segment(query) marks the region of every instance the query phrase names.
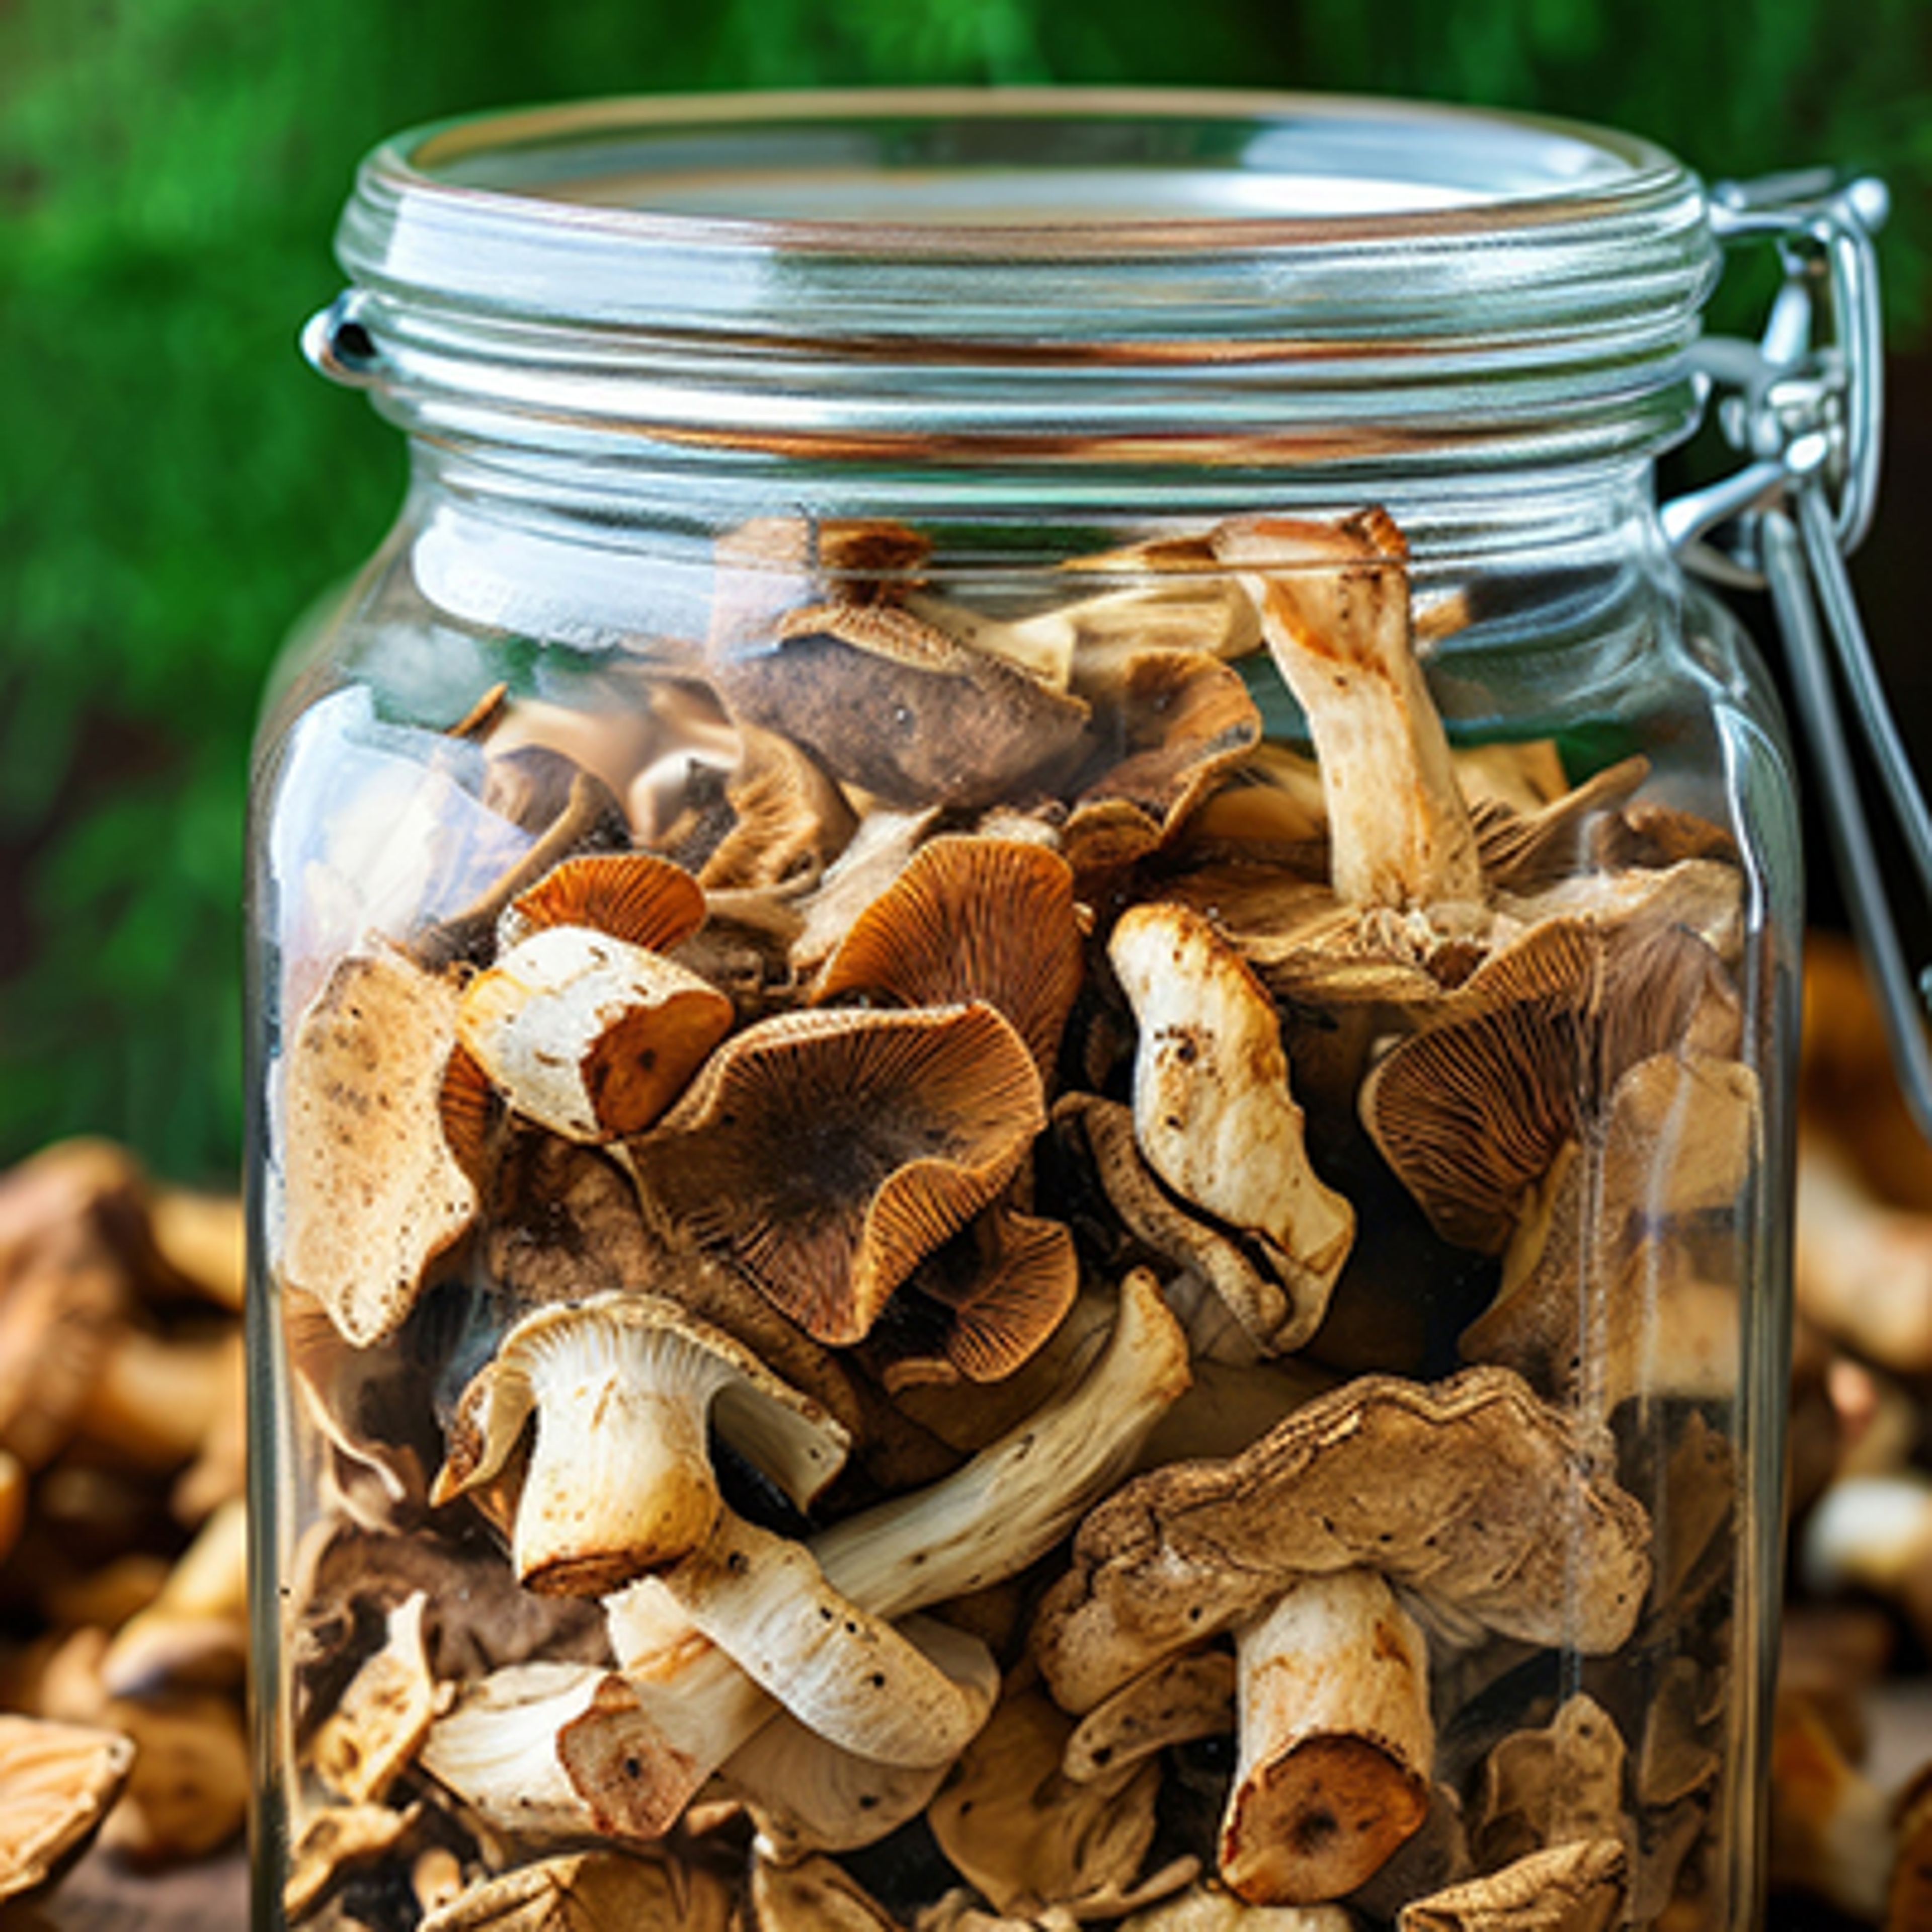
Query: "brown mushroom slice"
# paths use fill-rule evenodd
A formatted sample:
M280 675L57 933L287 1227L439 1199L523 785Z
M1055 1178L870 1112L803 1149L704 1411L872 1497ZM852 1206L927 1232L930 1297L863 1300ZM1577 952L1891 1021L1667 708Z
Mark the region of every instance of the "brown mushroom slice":
M845 848L857 825L856 814L838 787L803 749L789 739L747 725L740 728L740 759L725 784L725 797L735 816L731 829L704 860L697 877L706 892L774 887L801 877L815 880Z
M316 1774L329 1790L354 1804L379 1804L414 1760L442 1700L430 1671L422 1631L427 1594L418 1592L389 1612L384 1646L363 1663L314 1736L309 1750Z
M1516 1732L1498 1742L1485 1760L1468 1824L1471 1850L1480 1868L1495 1869L1539 1850L1574 1840L1623 1839L1628 1829L1622 1802L1626 1750L1623 1738L1610 1714L1587 1694L1580 1693L1565 1700L1548 1726Z
M938 1383L1002 1382L1027 1362L1048 1341L1074 1303L1079 1286L1079 1263L1071 1232L1059 1222L1023 1215L1000 1203L985 1211L921 1263L890 1304L886 1318L871 1332L867 1352L886 1390L896 1395L910 1387Z
M1406 542L1385 512L1372 508L1333 524L1258 518L1222 524L1212 535L1216 558L1240 572L1276 667L1303 708L1322 772L1330 822L1331 880L1337 896L1352 907L1431 910L1481 903L1484 887L1475 836L1456 778L1445 734L1414 652Z
M1086 704L1000 657L975 650L901 606L830 603L787 611L777 622L770 649L712 650L712 677L736 719L788 736L805 747L834 777L897 807L980 807L1014 797L1076 746L1089 715Z
M136 1750L131 1739L118 1731L0 1712L0 1900L30 1892L52 1876L91 1839L125 1786Z
M554 866L510 904L499 924L499 944L507 950L538 932L584 926L647 952L664 952L696 933L705 918L705 896L698 881L682 867L646 853L577 856Z
M1024 1042L989 1005L898 1012L812 1012L781 1016L740 1032L716 1053L677 1107L654 1132L628 1144L644 1192L706 1250L730 1262L817 1341L844 1346L863 1340L890 1296L925 1257L1001 1192L1046 1120L1039 1076Z
M556 1133L584 1142L605 1142L644 1130L668 1109L735 1021L731 1000L701 978L669 959L585 927L561 926L538 931L511 948L464 989L458 1017L461 1041L514 1109Z
M1182 1653L1156 1664L1086 1714L1069 1738L1062 1767L1067 1778L1082 1783L1136 1763L1171 1746L1235 1731L1236 1725L1236 1661L1231 1652L1216 1650Z
M1634 1768L1634 1788L1639 1802L1647 1809L1663 1810L1710 1790L1723 1774L1724 1760L1714 1745L1721 1726L1712 1723L1702 1706L1706 1692L1706 1672L1693 1658L1681 1655L1670 1658L1648 1706Z
M724 1786L742 1801L757 1831L760 1852L788 1864L814 1853L856 1850L876 1844L922 1813L950 1772L954 1754L924 1766L890 1766L838 1747L788 1708L781 1712L724 1762L719 1774ZM976 1732L994 1708L1000 1689L999 1671L982 1642L931 1618L910 1617L899 1630L977 1707Z
M1129 800L1171 832L1229 770L1241 763L1258 745L1262 730L1260 714L1240 674L1210 655L1132 645L1078 656L1074 666L1074 691L1094 706L1090 733L1097 748L1072 785L1080 802Z
M1084 1784L1067 1779L1060 1768L1072 1725L1036 1688L1008 1694L962 1758L952 1778L928 1807L928 1822L945 1856L1001 1916L1034 1918L1054 1908L1076 1922L1116 1917L1188 1884L1198 1874L1198 1860L1184 1857L1142 1876L1156 1835L1159 1766L1148 1762Z
M1625 1898L1628 1859L1621 1840L1580 1840L1534 1852L1496 1872L1454 1886L1404 1906L1397 1922L1400 1932L1604 1932L1619 1922Z
M812 1537L807 1545L830 1586L874 1616L893 1619L1018 1576L1064 1538L1080 1515L1129 1468L1152 1428L1188 1385L1187 1346L1150 1276L1137 1272L1123 1284L1114 1328L1104 1352L1081 1378L950 1476L853 1515ZM774 1704L729 1657L699 1638L659 1579L651 1579L608 1600L610 1634L631 1693L661 1733L656 1750L628 1750L638 1760L629 1816L644 1836L667 1830L712 1769L754 1733ZM562 1744L566 1763L574 1752L610 1759L587 1718Z
M1634 755L1599 771L1574 788L1562 782L1560 764L1556 770L1558 790L1545 798L1525 803L1490 799L1473 807L1472 815L1485 877L1492 890L1521 895L1538 892L1598 870L1594 836L1604 818L1635 793L1649 775L1649 760ZM1467 754L1457 754L1458 772L1468 771ZM1485 747L1492 754L1514 747Z
M1422 1825L1429 1810L1434 1730L1430 1712L1427 1647L1421 1630L1375 1571L1357 1568L1294 1580L1264 1615L1237 1630L1240 1756L1220 1834L1218 1866L1224 1882L1250 1903L1309 1904L1334 1901L1366 1882Z
M801 976L808 974L829 958L854 922L888 888L945 817L938 808L906 812L877 808L866 812L847 847L813 889L797 902L804 926L790 940L790 955L794 969Z
M663 1850L632 1852L580 1851L522 1865L475 1885L448 1906L423 1916L417 1932L614 1932L619 1928L650 1928L652 1932L727 1932L734 1922L730 1889L716 1874Z
M1364 1567L1500 1634L1605 1654L1628 1640L1649 1582L1649 1522L1642 1508L1601 1470L1602 1442L1592 1430L1540 1401L1512 1372L1485 1366L1432 1386L1365 1376L1304 1404L1248 1450L1225 1462L1170 1466L1137 1477L1088 1516L1075 1539L1073 1567L1046 1594L1033 1635L1033 1652L1054 1696L1067 1710L1083 1712L1161 1658L1260 1614L1294 1578ZM1573 1588L1578 1574L1593 1579L1588 1594Z
M366 1348L394 1334L414 1306L432 1265L467 1232L476 1212L477 1192L445 1138L440 1102L446 1066L457 1039L458 992L392 952L374 952L342 959L296 1025L284 1073L280 1230L276 1260L284 1288L314 1297L351 1345Z
M1082 937L1070 866L1055 853L1040 844L1002 838L944 835L922 844L895 880L855 920L821 971L812 995L816 1004L855 994L880 996L900 1006L940 1006L982 1000L1001 1012L1025 1042L1045 1081L1051 1076L1064 1027L1082 981Z
M1596 1128L1618 1079L1636 1062L1663 1049L1700 1046L1700 1015L1726 978L1711 949L1688 932L1605 927L1589 920L1550 920L1485 962L1428 1025L1395 1046L1370 1072L1360 1097L1361 1118L1383 1156L1444 1240L1486 1253L1502 1252L1523 1216L1526 1195L1548 1171L1563 1144Z
M1734 1288L1685 1277L1681 1252L1652 1238L1692 1215L1733 1210L1760 1155L1761 1107L1756 1076L1742 1063L1700 1054L1659 1053L1636 1063L1616 1082L1604 1120L1561 1150L1530 1198L1504 1256L1502 1280L1493 1306L1465 1330L1459 1344L1466 1360L1502 1362L1552 1396L1568 1400L1582 1390L1603 1413L1635 1391L1719 1396L1734 1385L1740 1318Z
M1263 1243L1292 1298L1291 1312L1268 1342L1276 1352L1298 1348L1318 1328L1354 1235L1354 1212L1346 1198L1324 1186L1310 1162L1273 1004L1250 970L1199 915L1174 904L1157 904L1133 908L1115 923L1108 953L1134 1011L1140 1037L1133 1081L1136 1139L1150 1167L1184 1198Z
M710 1535L722 1507L706 1438L711 1420L803 1508L839 1471L850 1444L846 1430L818 1405L774 1376L748 1350L662 1295L616 1293L534 1311L505 1334L493 1361L465 1390L451 1428L448 1456L430 1496L439 1505L488 1481L502 1470L533 1414L536 1435L515 1510L514 1562L524 1587L549 1593L597 1595L679 1561Z
M391 1855L416 1828L422 1815L420 1804L398 1811L375 1803L328 1807L316 1813L302 1827L293 1845L283 1892L283 1911L291 1924L308 1918L346 1876Z
M246 1821L253 1780L250 1754L241 1710L227 1695L180 1694L160 1702L112 1699L103 1707L104 1720L125 1731L133 1740L136 1754L127 1786L100 1833L101 1847L138 1864L152 1865L201 1857L218 1850L240 1834Z

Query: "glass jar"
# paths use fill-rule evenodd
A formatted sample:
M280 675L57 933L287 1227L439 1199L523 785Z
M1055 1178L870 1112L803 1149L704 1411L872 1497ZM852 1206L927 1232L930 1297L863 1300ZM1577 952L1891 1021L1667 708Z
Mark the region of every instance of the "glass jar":
M1790 765L1763 675L1732 619L1679 573L1658 520L1652 464L1698 417L1692 352L1718 253L1700 184L1643 141L1550 122L1308 98L1056 93L622 102L449 124L384 146L364 165L339 236L352 289L310 328L310 354L407 432L413 481L394 533L280 670L259 748L254 850L260 1924L748 1925L1220 1924L1274 1904L1334 1905L1333 1924L1501 1925L1504 1899L1567 1900L1564 1926L1747 1927L1760 1908L1765 1722L1778 1592L1793 965L1801 886Z

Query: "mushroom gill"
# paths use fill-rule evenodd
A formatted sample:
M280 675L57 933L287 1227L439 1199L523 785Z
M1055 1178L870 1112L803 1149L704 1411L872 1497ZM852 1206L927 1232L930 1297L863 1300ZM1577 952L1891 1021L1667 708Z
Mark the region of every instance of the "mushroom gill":
M714 1054L682 1100L656 1130L627 1144L645 1198L688 1229L700 1246L727 1259L818 1341L842 1346L863 1340L892 1294L926 1257L1002 1191L1046 1120L1040 1076L1024 1042L990 1005L975 1004L898 1012L824 1010L784 1015L745 1029Z

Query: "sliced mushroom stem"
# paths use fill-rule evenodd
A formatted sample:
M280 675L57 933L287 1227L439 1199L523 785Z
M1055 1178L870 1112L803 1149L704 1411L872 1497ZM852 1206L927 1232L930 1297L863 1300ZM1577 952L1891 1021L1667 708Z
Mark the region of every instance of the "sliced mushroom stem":
M1304 712L1320 766L1330 820L1332 883L1338 896L1353 906L1404 910L1481 902L1484 884L1474 830L1456 777L1445 732L1414 654L1406 545L1385 513L1371 510L1339 524L1263 519L1226 524L1214 533L1214 552L1221 562L1240 568L1274 660Z
M1430 1714L1426 1645L1420 1630L1378 1574L1360 1568L1298 1580L1266 1615L1237 1633L1240 1756L1220 1841L1221 1874L1232 1890L1252 1904L1312 1904L1336 1900L1366 1881L1424 1821L1429 1807L1434 1731Z

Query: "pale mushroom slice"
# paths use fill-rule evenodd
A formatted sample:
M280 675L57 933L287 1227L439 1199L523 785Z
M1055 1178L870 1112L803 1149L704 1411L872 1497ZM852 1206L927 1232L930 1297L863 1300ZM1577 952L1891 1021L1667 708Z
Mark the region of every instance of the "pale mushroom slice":
M1496 1872L1451 1886L1403 1906L1397 1922L1399 1932L1604 1932L1619 1922L1627 1891L1628 1854L1621 1840L1580 1840L1534 1852Z
M698 878L706 892L775 888L800 878L814 882L845 848L857 826L857 817L838 787L802 748L789 739L747 725L740 728L740 760L724 783L724 797L734 816L732 826L698 868Z
M1160 1767L1147 1761L1082 1784L1067 1778L1060 1768L1072 1724L1037 1688L1009 1692L927 1810L928 1825L948 1860L1002 1917L1036 1920L1054 1909L1077 1922L1116 1918L1189 1884L1199 1873L1199 1860L1185 1856L1144 1872L1156 1838Z
M519 1866L471 1887L450 1904L423 1916L417 1932L614 1932L614 1928L650 1927L652 1932L728 1932L733 1921L731 1889L718 1875L661 1849L580 1851Z
M284 1072L280 1238L274 1258L284 1288L313 1297L352 1346L366 1348L396 1333L415 1306L434 1264L466 1234L477 1212L477 1190L447 1142L440 1102L446 1066L457 1040L457 988L392 952L377 950L341 959L296 1025Z
M1044 1081L1051 1078L1064 1026L1082 985L1083 944L1071 869L1057 854L1038 844L998 838L943 835L922 845L895 880L854 921L820 973L812 995L814 1004L861 994L905 1006L940 1006L982 1000L1002 1013L1026 1042Z
M1122 1285L1118 1312L1106 1349L1085 1374L952 1474L849 1516L810 1538L806 1546L830 1587L873 1616L892 1620L1017 1576L1054 1546L1132 1463L1150 1430L1189 1384L1187 1345L1150 1276L1136 1273ZM659 1730L657 1748L613 1753L599 1738L593 1714L579 1721L561 1744L567 1764L579 1756L626 1766L632 1787L626 1814L640 1836L668 1830L712 1770L755 1732L774 1710L773 1701L728 1656L698 1635L662 1579L652 1578L608 1600L610 1634L630 1694Z
M327 1806L308 1819L295 1839L283 1890L283 1910L290 1922L299 1923L314 1912L335 1886L350 1875L393 1854L419 1824L423 1810L419 1804L400 1811L375 1803Z
M1178 1195L1258 1242L1276 1266L1292 1301L1288 1316L1266 1342L1276 1352L1300 1347L1318 1326L1354 1236L1354 1213L1346 1198L1324 1184L1310 1160L1273 1004L1245 964L1198 914L1162 902L1133 908L1115 922L1108 955L1134 1011L1139 1036L1132 1089L1136 1141L1149 1164Z
M764 1856L754 1858L748 1890L749 1920L745 1932L899 1932L898 1924L841 1865L829 1856L815 1856L783 1863Z
M1480 907L1485 892L1474 832L1455 776L1447 737L1414 652L1406 544L1386 512L1371 508L1334 524L1258 518L1222 524L1211 535L1216 559L1236 570L1257 607L1269 652L1306 716L1328 800L1332 885L1337 897L1350 907L1457 917L1452 908Z
M663 1295L619 1292L536 1310L512 1327L460 1400L449 1432L449 1454L430 1495L438 1505L488 1482L503 1470L533 1416L536 1434L515 1509L513 1561L524 1587L548 1593L597 1595L680 1560L710 1534L722 1508L706 1440L711 1424L804 1509L840 1470L849 1448L848 1432L818 1403L785 1384L739 1342Z
M1182 1652L1156 1664L1084 1715L1069 1739L1061 1766L1069 1778L1082 1783L1135 1764L1169 1747L1236 1731L1236 1658L1226 1650Z
M607 1142L643 1131L667 1111L735 1022L731 1000L695 974L663 956L584 926L565 926L540 931L512 946L464 988L458 1018L462 1043L515 1111L560 1136L586 1142Z
M30 1892L52 1876L92 1838L127 1784L136 1754L133 1740L118 1731L0 1712L0 1900Z
M1252 1904L1316 1904L1338 1899L1368 1881L1421 1826L1428 1814L1435 1733L1430 1710L1428 1648L1422 1632L1381 1576L1368 1569L1348 1569L1293 1580L1263 1616L1237 1630L1240 1756L1220 1835L1218 1869L1228 1888Z
M1485 1759L1468 1823L1471 1850L1479 1868L1492 1870L1538 1850L1578 1840L1626 1840L1630 1836L1622 1799L1627 1754L1624 1740L1612 1715L1587 1694L1578 1693L1564 1701L1548 1726L1519 1731L1499 1742Z
M1358 1922L1354 1914L1343 1906L1331 1904L1308 1906L1258 1906L1250 1904L1214 1882L1198 1882L1172 1898L1138 1910L1122 1922L1120 1932L1355 1932Z
M1138 1476L1088 1515L1075 1538L1072 1566L1042 1600L1032 1650L1055 1697L1069 1711L1084 1712L1161 1658L1261 1614L1294 1578L1361 1567L1502 1635L1605 1654L1628 1640L1649 1582L1650 1523L1642 1508L1604 1472L1601 1436L1539 1400L1510 1372L1484 1366L1432 1386L1365 1376L1304 1404L1244 1454L1226 1461L1170 1466Z
M757 1833L758 1849L766 1858L790 1863L816 1853L852 1851L875 1844L922 1813L950 1773L958 1750L982 1726L998 1698L1000 1678L992 1655L980 1640L932 1618L916 1616L904 1619L897 1633L952 1684L966 1721L954 1744L930 1765L889 1764L849 1751L824 1736L790 1707L781 1712L724 1762L718 1773L722 1786L743 1803Z
M803 923L790 940L789 957L796 974L808 976L830 957L854 921L888 889L926 841L934 836L946 816L938 808L899 812L878 807L866 812L848 844L810 892L801 897L796 907Z
M652 1132L627 1144L642 1192L703 1248L736 1268L815 1340L842 1347L864 1340L890 1297L924 1258L1004 1190L1046 1120L1040 1076L1024 1042L992 1006L974 1004L900 1012L824 1010L782 1016L740 1032L714 1054L677 1108Z
M446 1695L431 1674L422 1629L428 1594L418 1592L389 1613L384 1646L364 1661L310 1742L310 1756L316 1774L331 1791L355 1805L379 1804L413 1762Z

